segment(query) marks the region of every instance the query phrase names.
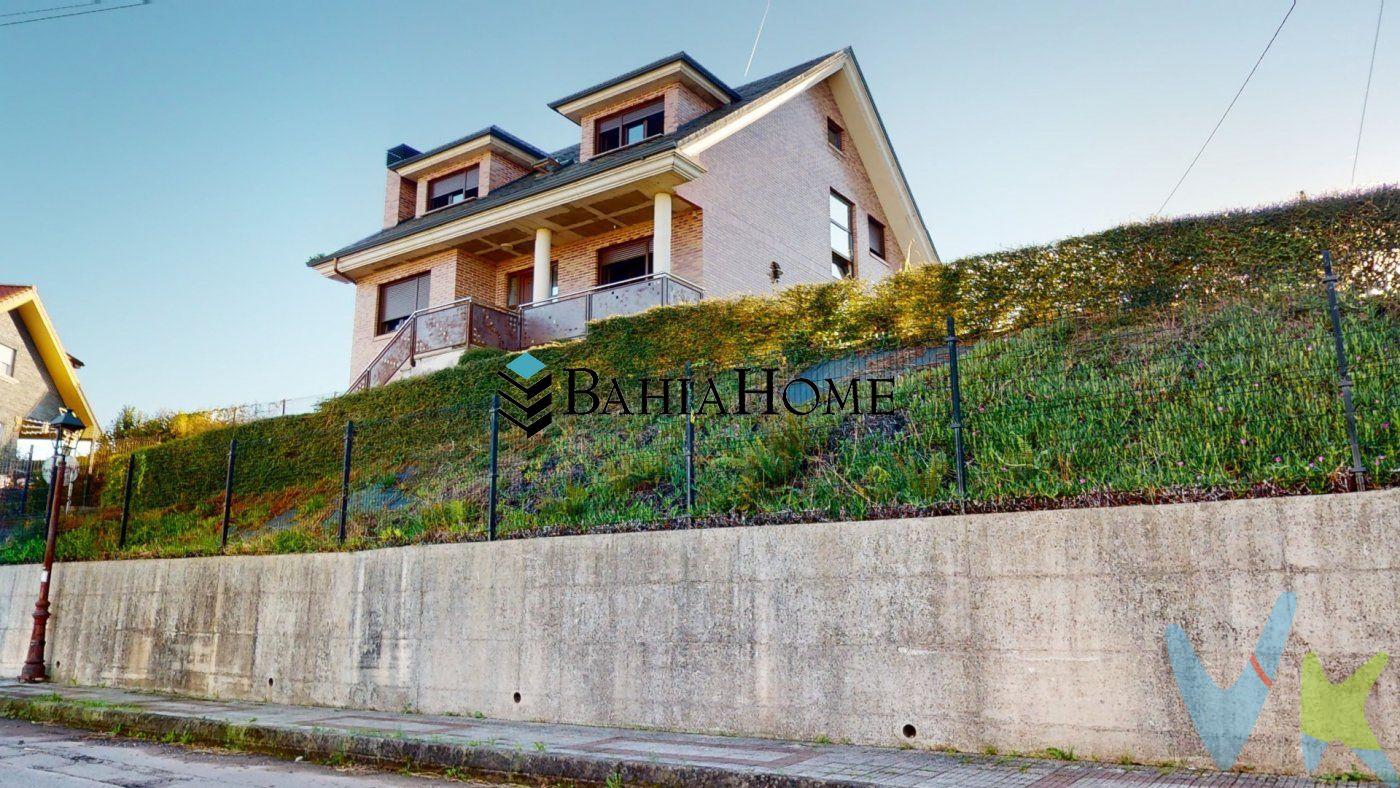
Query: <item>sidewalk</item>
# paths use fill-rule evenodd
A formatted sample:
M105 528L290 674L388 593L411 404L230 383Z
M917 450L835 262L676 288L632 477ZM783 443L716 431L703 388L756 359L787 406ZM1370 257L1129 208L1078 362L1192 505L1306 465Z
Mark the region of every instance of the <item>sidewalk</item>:
M435 768L453 774L477 774L600 785L617 774L625 785L705 786L918 786L1079 788L1156 785L1263 786L1311 786L1313 780L1083 763L937 753L923 750L816 744L621 729L240 702L205 701L100 688L18 684L0 681L0 714L27 719L156 738L177 743L206 743L332 762L355 761L393 768L411 762L416 768Z

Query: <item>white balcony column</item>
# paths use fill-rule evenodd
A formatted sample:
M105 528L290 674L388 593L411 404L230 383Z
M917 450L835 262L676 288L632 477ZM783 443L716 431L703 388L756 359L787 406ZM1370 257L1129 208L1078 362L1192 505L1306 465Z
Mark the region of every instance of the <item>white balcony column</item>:
M672 195L667 192L658 192L654 199L653 262L653 274L671 274L672 230Z
M532 302L539 302L549 298L551 289L551 255L552 233L550 229L542 227L536 230L534 245L534 256L532 298Z

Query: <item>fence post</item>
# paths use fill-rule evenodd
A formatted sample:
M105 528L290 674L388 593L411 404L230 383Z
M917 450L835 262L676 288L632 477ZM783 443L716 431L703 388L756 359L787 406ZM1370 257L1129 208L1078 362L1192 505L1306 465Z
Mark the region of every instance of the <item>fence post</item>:
M500 397L499 393L495 393L492 397L489 420L489 470L490 474L489 485L488 518L488 540L494 541L497 535L498 469L498 445Z
M118 548L123 549L127 535L133 487L135 463L135 456L134 452L129 455L124 484L122 511L120 522Z
M682 397L686 421L685 428L685 445L686 459L685 466L686 488L686 513L688 518L694 517L695 494L695 430L693 404L691 400L693 392L691 363L687 362L685 366Z
M227 458L225 488L221 542L221 547L226 547L230 525L233 482L234 478L237 449L237 439L231 439L229 446Z
M31 444L28 455L25 477L25 483L21 495L19 513L19 517L21 520L26 516L27 512L28 499L30 494L31 483L33 472L33 459L34 449Z
M1322 250L1324 273L1323 280L1326 290L1339 377L1338 382L1345 413L1346 425L1352 458L1352 470L1356 491L1365 491L1365 470L1359 445L1352 392L1353 382L1350 376L1335 285L1339 278L1333 272L1330 250Z
M962 417L960 382L958 368L958 344L953 317L949 316L946 321L947 329L947 347L951 396L951 425L954 441L956 484L960 500L966 500L966 472Z
M353 420L347 420L344 434L341 495L339 515L338 538L339 543L343 544L346 539L352 456L355 427Z

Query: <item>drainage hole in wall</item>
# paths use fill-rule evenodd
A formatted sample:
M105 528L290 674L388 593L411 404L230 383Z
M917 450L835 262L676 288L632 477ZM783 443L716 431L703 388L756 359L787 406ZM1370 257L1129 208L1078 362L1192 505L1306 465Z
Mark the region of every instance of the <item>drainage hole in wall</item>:
M269 687L273 686L274 682L273 678L269 677L267 680L267 683Z
M513 701L517 704L521 702L522 698L521 694L518 692L513 693Z
M917 733L915 726L911 724L905 724L902 728L902 733L904 737L912 739L916 737Z

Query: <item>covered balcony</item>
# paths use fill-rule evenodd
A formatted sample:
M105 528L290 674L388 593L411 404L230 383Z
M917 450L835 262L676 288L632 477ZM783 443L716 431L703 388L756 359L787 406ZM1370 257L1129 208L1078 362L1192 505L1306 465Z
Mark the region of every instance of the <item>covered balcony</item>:
M429 292L389 338L374 338L374 355L356 377L352 389L377 386L400 377L449 365L468 346L489 346L512 350L583 335L589 321L700 299L700 208L675 194L675 187L698 175L697 165L671 150L616 167L575 186L563 186L536 198L528 196L406 237L331 259L332 272L357 281L369 279L361 288L364 302L385 303L384 281L401 270L404 276L431 271Z

